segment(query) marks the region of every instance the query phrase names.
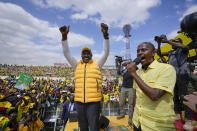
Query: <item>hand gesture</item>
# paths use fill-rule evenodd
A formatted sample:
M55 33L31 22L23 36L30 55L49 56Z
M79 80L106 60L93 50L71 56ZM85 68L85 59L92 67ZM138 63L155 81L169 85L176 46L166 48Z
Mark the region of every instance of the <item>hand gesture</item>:
M196 111L197 112L196 106L197 102L197 95L194 95L197 93L193 93L195 94L192 94L184 96L184 99L187 101L183 101L183 105L184 104L194 111Z
M130 73L128 74L132 74L131 75L136 73L136 67L135 63L131 62L128 64L127 63L126 69L127 67L127 71Z
M108 25L103 23L101 23L101 30L103 33L104 34L108 33Z
M101 23L101 32L102 32L105 39L109 39L108 34L109 36L108 31L108 25L103 23Z
M60 31L62 35L62 41L65 40L67 40L67 35L69 32L70 25L66 26L63 26L59 28Z
M62 35L67 35L69 32L70 25L66 26L63 26L59 28L60 31Z
M194 95L197 95L197 92L193 92Z

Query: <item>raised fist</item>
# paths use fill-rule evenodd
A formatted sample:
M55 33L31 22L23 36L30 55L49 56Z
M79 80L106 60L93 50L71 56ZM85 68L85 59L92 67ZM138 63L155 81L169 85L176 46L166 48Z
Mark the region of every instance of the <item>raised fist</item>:
M104 34L108 33L108 25L103 23L101 23L101 30Z
M62 35L62 40L67 40L67 35L69 32L70 25L66 26L63 26L59 28L60 31Z
M70 25L66 26L63 26L59 28L59 29L63 36L63 34L68 34L70 26Z
M105 39L109 39L108 29L108 25L103 23L101 23L101 32L103 32L103 35Z

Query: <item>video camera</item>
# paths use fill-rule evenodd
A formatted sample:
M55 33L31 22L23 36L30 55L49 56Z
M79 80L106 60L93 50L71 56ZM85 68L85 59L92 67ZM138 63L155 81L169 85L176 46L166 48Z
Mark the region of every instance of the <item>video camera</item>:
M116 57L115 60L116 63L122 63L123 62L123 58L120 56L114 56Z
M127 64L131 62L131 60L125 59L124 60L122 56L114 56L116 57L115 60L116 67L117 69L119 65L122 66L126 66Z
M165 37L167 36L163 34L160 36L155 36L154 39L156 42L161 43L161 40Z
M118 75L119 73L119 69L124 69L126 73L126 68L127 64L131 62L131 60L127 59L123 59L123 57L121 56L114 56L116 57L115 60L115 62Z

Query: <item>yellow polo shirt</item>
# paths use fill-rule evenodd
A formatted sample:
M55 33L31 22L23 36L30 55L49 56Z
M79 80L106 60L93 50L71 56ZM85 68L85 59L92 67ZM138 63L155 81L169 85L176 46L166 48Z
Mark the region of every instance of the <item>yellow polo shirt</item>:
M145 131L175 131L175 125L174 127L175 117L174 109L173 96L173 90L175 85L176 79L176 73L175 69L171 65L162 63L160 63L155 60L149 66L147 70L143 70L141 67L137 72L137 73L140 77L146 84L152 88L156 88L161 89L166 91L166 92L160 99L156 101L152 101L146 94L145 95L141 89L140 89L135 81L133 86L136 90L136 103L134 111L133 120L134 125L137 127L141 126L142 130Z

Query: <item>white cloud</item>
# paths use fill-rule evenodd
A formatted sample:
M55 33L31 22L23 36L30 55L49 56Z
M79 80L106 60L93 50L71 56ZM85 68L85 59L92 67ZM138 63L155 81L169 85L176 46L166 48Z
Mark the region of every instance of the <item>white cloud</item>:
M93 45L95 43L93 39L94 38L89 38L84 36L80 34L76 34L71 32L68 34L68 42L72 44L72 45L69 46L73 47L77 47L83 45Z
M193 5L188 8L183 14L181 18L178 20L181 21L184 17L185 16L192 13L197 12L197 4L195 5Z
M178 30L175 30L171 31L171 32L167 34L167 38L170 39L171 39L175 38L178 34L178 32L177 34Z
M32 2L36 5L38 5L43 8L47 6L46 5L45 6L44 1L40 0L32 0Z
M60 0L31 0L33 4L34 3L36 5L37 5L43 8L58 7L63 9L67 9L71 7L74 0L73 1L69 0L62 0L64 1Z
M87 14L79 13L75 13L77 14L73 14L71 17L71 19L86 19L88 17Z
M111 38L112 41L117 42L125 42L125 40L124 36L120 35L116 36L118 35L112 35Z
M119 0L113 1L115 0L97 0L99 1L93 0L54 0L32 0L35 4L40 6L41 7L45 6L46 8L53 7L66 10L66 9L70 9L73 10L74 14L71 14L71 18L76 19L83 19L87 18L92 21L95 21L96 23L101 22L101 21L106 23L117 27L121 27L125 24L131 23L134 26L138 26L139 24L143 24L150 16L149 9L159 5L160 3L161 5L161 0Z
M1 63L14 64L26 64L47 65L51 65L56 62L67 62L63 55L61 45L61 36L59 30L57 26L51 26L47 21L41 20L33 16L22 8L14 4L0 2L0 10L1 8L0 17L0 46L1 44L0 53L0 59ZM90 45L94 44L93 38L92 40L82 35L70 32L68 38L70 48L71 47L76 47L84 44L88 44Z

